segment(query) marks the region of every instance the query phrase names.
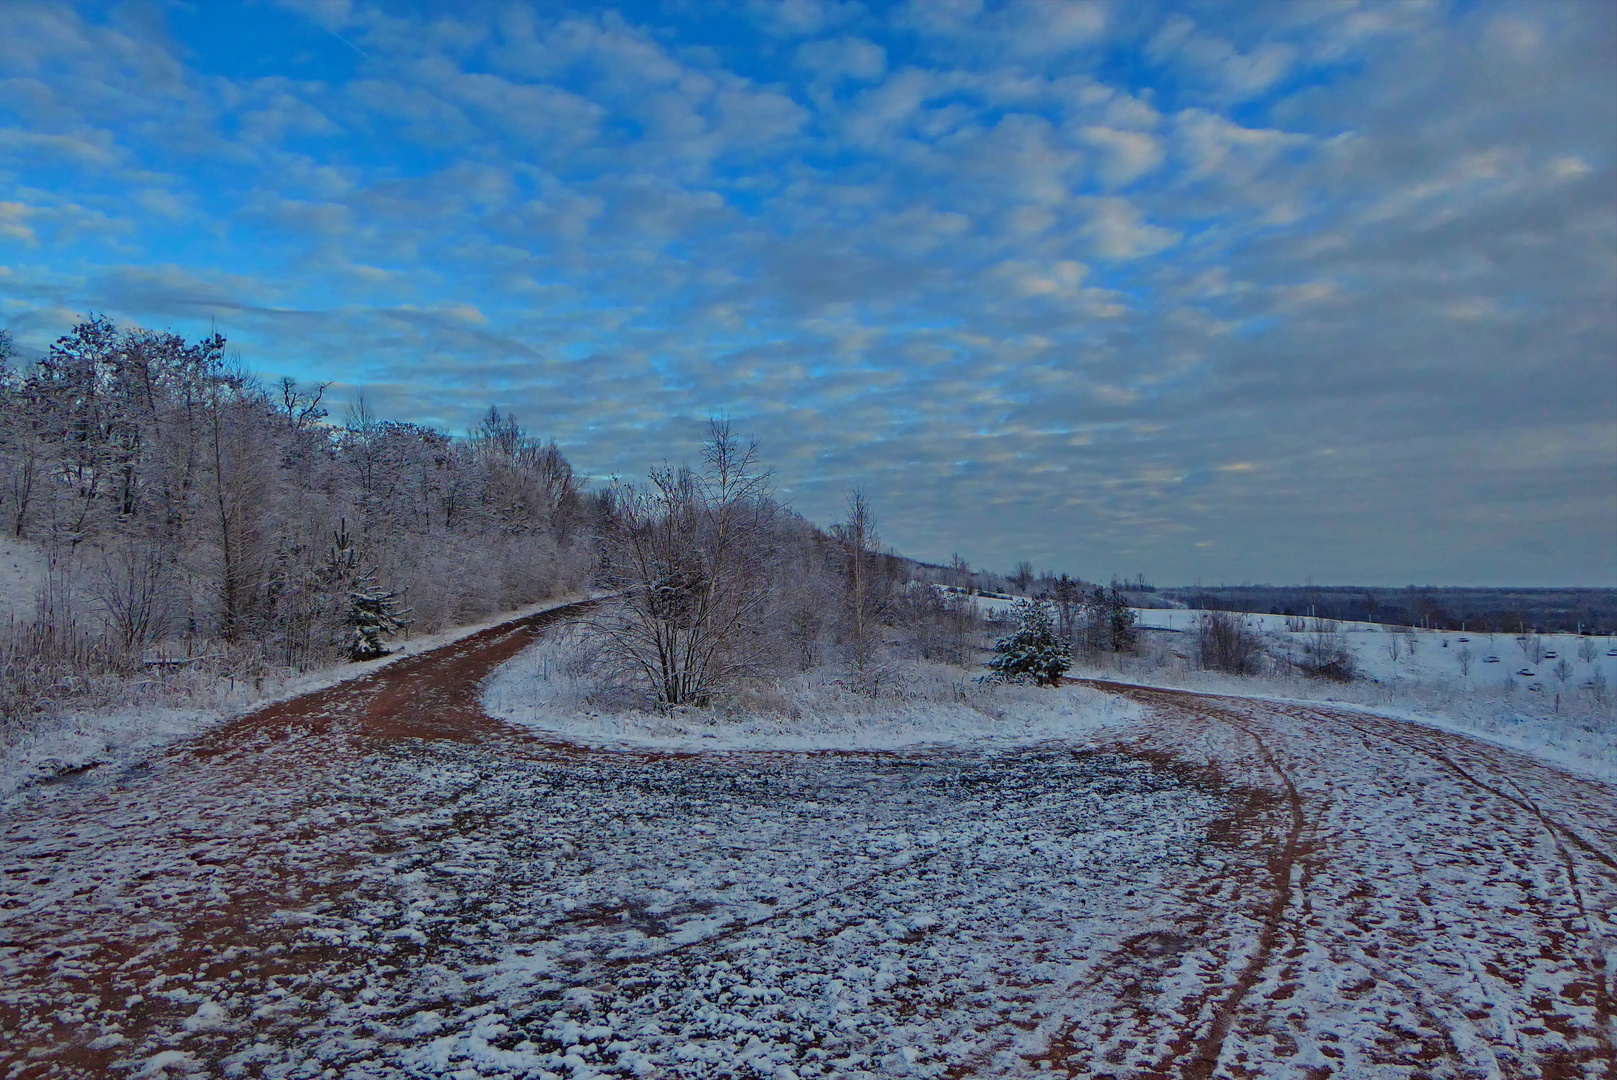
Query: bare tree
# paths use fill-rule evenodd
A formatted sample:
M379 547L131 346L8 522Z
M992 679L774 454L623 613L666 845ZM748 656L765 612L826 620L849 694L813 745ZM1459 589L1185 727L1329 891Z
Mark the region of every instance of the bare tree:
M1353 653L1336 620L1316 618L1311 622L1304 648L1307 657L1306 670L1311 675L1347 682L1353 678L1355 665Z
M862 490L856 487L847 496L846 521L832 526L832 533L840 546L845 570L847 590L847 614L852 656L859 686L867 686L879 627L874 578L878 572L874 564L878 543L875 516Z
M622 676L646 690L662 706L705 705L731 680L754 669L765 648L759 631L768 599L763 544L775 506L768 497L769 474L759 466L756 443L740 444L725 421L711 420L701 471L666 467L652 471L644 488L621 486L614 493L614 511L601 536L609 581L620 597L591 621Z
M972 591L973 577L969 562L956 552L952 557L950 569L951 583L963 593L968 594Z
M1571 664L1566 659L1560 658L1552 669L1552 673L1555 677L1564 687L1570 679L1574 670Z
M1052 584L1051 591L1057 616L1058 633L1069 649L1073 647L1076 622L1082 611L1083 595L1081 582L1063 572Z
M1463 677L1469 676L1474 656L1469 646L1462 646L1455 655Z
M218 556L216 588L220 637L227 643L236 643L248 629L248 616L254 606L266 572L269 553L266 532L273 459L267 456L259 425L253 422L265 407L261 393L243 376L221 379L207 402L205 432L209 487L208 500L212 537Z
M1523 653L1525 659L1536 665L1543 660L1546 649L1542 637L1535 633L1522 632L1515 639Z
M103 554L99 577L93 588L93 596L102 609L119 651L127 658L136 659L147 642L162 635L166 625L166 586L167 567L158 546L146 541L128 541L119 545L116 551Z
M1025 594L1035 579L1035 572L1031 562L1025 560L1017 563L1010 578L1019 592Z
M1593 639L1588 637L1582 637L1578 646L1578 658L1585 663L1591 663L1595 660L1597 653L1597 648Z

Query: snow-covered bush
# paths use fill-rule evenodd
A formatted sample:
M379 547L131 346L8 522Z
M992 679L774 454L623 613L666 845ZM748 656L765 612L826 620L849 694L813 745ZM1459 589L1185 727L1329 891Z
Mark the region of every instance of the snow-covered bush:
M997 640L994 647L995 656L987 665L993 673L992 678L1012 682L1023 682L1031 679L1037 686L1054 686L1071 665L1070 650L1058 635L1050 611L1043 602L1021 599L1012 604L1011 612L1016 625L1014 632Z

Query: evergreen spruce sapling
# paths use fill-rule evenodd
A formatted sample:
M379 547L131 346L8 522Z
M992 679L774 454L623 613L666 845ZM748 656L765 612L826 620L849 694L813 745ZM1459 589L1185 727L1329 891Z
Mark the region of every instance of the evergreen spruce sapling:
M1015 602L1011 610L1017 629L1010 635L1000 638L994 646L995 657L987 663L994 675L986 677L993 680L1019 682L1031 679L1039 686L1054 686L1070 665L1069 650L1058 634L1048 609L1043 603L1024 599Z
M410 609L399 610L396 593L377 587L374 578L377 568L361 573L358 569L358 552L343 519L325 560L324 575L329 587L339 595L346 593L348 609L342 614L343 636L342 645L351 661L365 661L388 655L390 651L382 642L383 635L392 636L409 624Z
M349 646L349 658L355 661L369 660L388 655L390 651L382 643L382 635L392 636L408 625L409 609L400 610L397 606L397 598L394 592L380 588L374 583L375 568L360 575L349 595L350 603L349 623L352 633Z

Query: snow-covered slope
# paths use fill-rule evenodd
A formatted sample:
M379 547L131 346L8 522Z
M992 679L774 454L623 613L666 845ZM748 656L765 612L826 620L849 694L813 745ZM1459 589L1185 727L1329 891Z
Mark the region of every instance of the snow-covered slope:
M44 586L47 567L45 555L33 544L7 536L0 536L0 628L13 621L26 622L32 617L37 595Z
M1402 681L1474 689L1503 685L1507 678L1522 688L1536 682L1547 692L1582 686L1599 672L1609 686L1617 686L1617 638L1557 634L1531 635L1524 646L1513 634L1429 630L1356 622L1336 623L1355 659L1356 670L1361 677L1383 683ZM1310 635L1313 622L1266 614L1241 616L1283 649L1293 643L1297 653ZM1136 609L1138 626L1177 631L1192 631L1200 612ZM1565 684L1556 676L1556 664L1564 659L1570 669ZM1462 652L1470 651L1470 673L1463 671ZM1288 622L1305 627L1300 631L1289 629Z

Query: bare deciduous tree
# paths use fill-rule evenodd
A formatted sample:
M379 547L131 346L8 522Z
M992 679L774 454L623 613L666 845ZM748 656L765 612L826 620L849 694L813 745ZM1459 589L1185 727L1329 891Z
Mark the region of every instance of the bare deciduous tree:
M166 626L167 614L166 565L158 546L146 541L127 541L102 557L99 577L94 586L93 595L103 612L116 645L125 657L135 660L148 641L161 636Z
M879 571L874 564L878 541L874 513L861 489L855 487L847 496L846 521L832 526L832 533L840 546L846 577L848 631L856 677L861 689L868 686L879 623L874 579Z
M1069 649L1073 648L1076 623L1082 611L1083 594L1081 582L1063 572L1052 584L1051 591L1057 616L1058 633Z
M1337 621L1323 618L1316 618L1311 621L1304 649L1308 659L1306 666L1308 674L1345 682L1352 679L1355 667L1353 653Z
M769 474L759 466L756 442L743 446L723 421L711 421L700 473L687 467L654 469L645 488L622 485L614 492L614 511L601 536L609 584L620 592L616 603L606 606L591 622L623 678L649 693L660 706L705 705L731 680L754 669L764 647L760 631L769 596L763 546L775 507L768 497Z
M1566 659L1560 658L1552 669L1552 673L1555 677L1564 687L1570 679L1574 670L1571 664Z

